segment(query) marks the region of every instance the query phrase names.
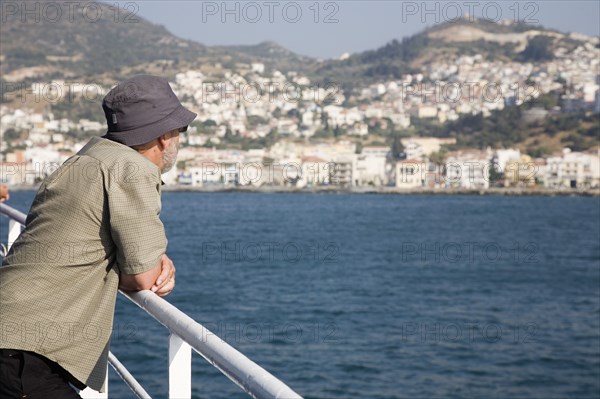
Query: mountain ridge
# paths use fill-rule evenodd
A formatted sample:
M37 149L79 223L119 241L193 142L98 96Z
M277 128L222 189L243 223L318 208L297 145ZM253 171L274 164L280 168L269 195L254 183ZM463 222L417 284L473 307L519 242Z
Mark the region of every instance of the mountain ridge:
M531 43L537 40L535 54L552 52L547 50L559 41L561 46L572 46L578 37L542 27L522 23L500 24L482 20L461 20L439 24L400 40L394 39L375 49L351 54L345 59L321 60L297 54L272 41L265 41L254 45L210 46L175 36L164 27L137 16L135 23L125 23L125 11L121 11L118 23L110 18L116 13L110 4L99 2L88 2L97 6L105 17L94 23L81 11L69 21L64 18L57 24L43 18L40 22L22 21L18 14L5 16L6 22L0 26L0 73L4 81L28 81L64 78L101 81L121 79L134 72L147 70L170 77L185 69L198 69L203 65L218 63L234 70L239 63L263 62L268 70L278 69L285 73L292 70L306 74L316 83L336 81L343 87L351 87L360 81L366 84L379 80L400 78L403 74L417 72L433 60L457 55L481 53L488 59L528 61L523 55Z

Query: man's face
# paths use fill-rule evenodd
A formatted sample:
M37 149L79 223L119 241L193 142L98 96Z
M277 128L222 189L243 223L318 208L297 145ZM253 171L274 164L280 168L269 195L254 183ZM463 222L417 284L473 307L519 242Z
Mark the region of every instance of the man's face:
M179 132L176 132L169 140L168 147L164 150L163 157L163 168L161 169L161 173L165 173L171 170L175 164L177 159L179 142Z

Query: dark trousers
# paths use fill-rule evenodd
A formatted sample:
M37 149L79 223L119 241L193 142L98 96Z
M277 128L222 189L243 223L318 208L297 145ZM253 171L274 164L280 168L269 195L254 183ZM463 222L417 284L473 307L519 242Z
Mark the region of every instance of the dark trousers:
M69 384L69 377L67 372L59 365L42 356L32 352L8 349L0 349L0 398L5 399L27 398L32 399L82 399Z

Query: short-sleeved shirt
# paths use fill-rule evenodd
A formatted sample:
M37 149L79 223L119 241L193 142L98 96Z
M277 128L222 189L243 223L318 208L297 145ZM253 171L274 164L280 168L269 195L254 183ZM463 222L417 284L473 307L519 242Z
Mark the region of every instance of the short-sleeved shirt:
M135 274L150 270L158 264L167 244L163 225L159 217L161 208L161 186L160 169L149 160L131 148L103 138L94 138L42 182L27 217L26 227L11 248L0 268L0 348L6 348L36 352L59 364L80 382L94 389L103 391L120 273Z

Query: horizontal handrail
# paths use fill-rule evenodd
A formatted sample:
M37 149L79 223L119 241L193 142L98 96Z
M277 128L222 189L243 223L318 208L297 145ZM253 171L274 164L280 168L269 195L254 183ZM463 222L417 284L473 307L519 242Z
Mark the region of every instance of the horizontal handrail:
M121 378L125 382L138 398L143 399L151 399L151 397L133 376L119 360L109 351L108 357L109 363Z
M23 213L5 204L1 203L0 204L0 213L1 213L16 221L24 226L25 226L26 222L26 218L27 216Z
M274 376L231 346L202 325L165 300L148 290L135 292L120 292L125 296L190 345L194 350L251 396L255 398L276 398L297 399L302 397Z

